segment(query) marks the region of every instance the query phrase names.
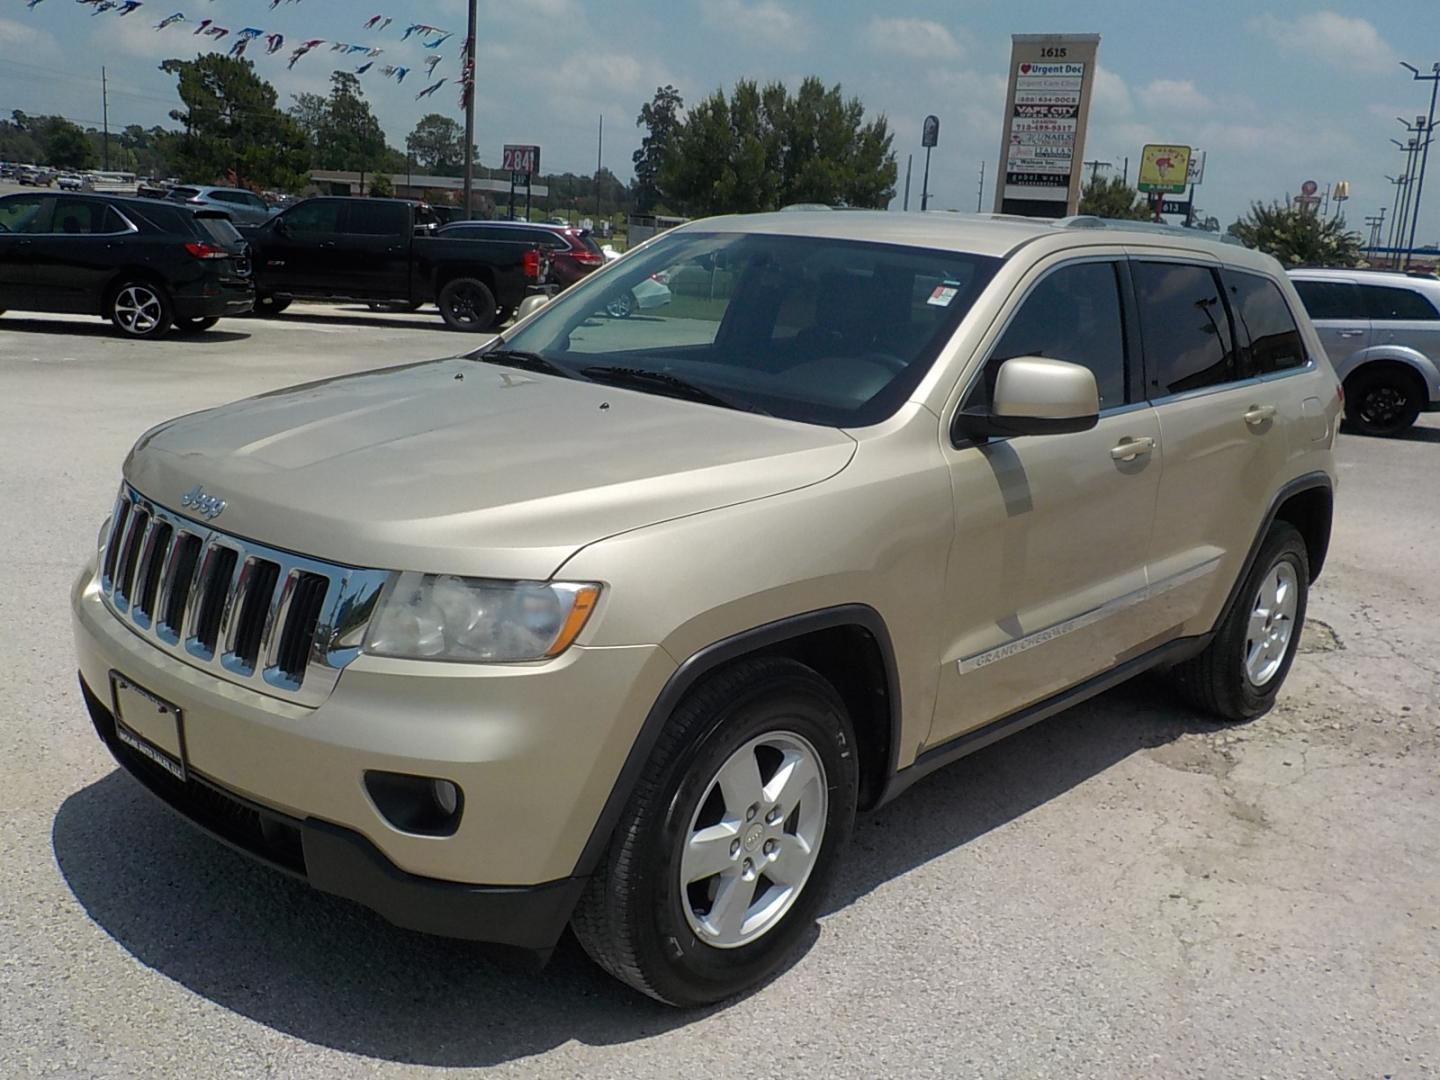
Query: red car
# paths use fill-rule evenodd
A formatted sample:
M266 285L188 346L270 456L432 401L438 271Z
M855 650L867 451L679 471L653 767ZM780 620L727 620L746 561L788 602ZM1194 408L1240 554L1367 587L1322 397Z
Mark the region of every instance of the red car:
M441 228L436 235L451 237L519 241L529 243L538 242L551 260L551 279L563 287L569 286L605 264L604 254L587 230L566 226L495 220L454 222Z

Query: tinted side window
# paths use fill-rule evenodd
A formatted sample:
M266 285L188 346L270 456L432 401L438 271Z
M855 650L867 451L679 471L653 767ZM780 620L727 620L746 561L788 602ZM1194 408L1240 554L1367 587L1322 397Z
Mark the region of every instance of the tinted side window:
M1237 364L1229 321L1215 275L1210 269L1195 265L1148 262L1134 262L1133 272L1145 350L1149 393L1152 398L1223 384L1237 379Z
M1269 373L1302 366L1307 358L1298 328L1279 288L1264 276L1226 270L1223 276L1230 290L1231 308L1238 323L1241 341L1240 373L1244 376Z
M345 231L350 234L373 235L403 235L409 231L410 212L408 207L402 203L357 200L349 204L349 212Z
M1043 278L1024 300L990 356L982 386L983 398L972 397L967 408L987 403L1000 362L1017 356L1041 356L1085 365L1094 373L1102 410L1126 403L1126 346L1115 263L1090 262L1061 267Z
M1337 320L1365 320L1369 317L1358 288L1354 283L1310 280L1292 280L1294 285L1312 320L1330 319Z
M35 233L45 231L49 215L42 212L45 208L46 198L40 196L0 199L0 225L7 231L14 233Z
M284 220L290 232L299 235L333 233L337 232L342 204L336 201L320 200L300 205L285 214Z
M71 235L85 235L110 231L104 228L105 212L108 208L105 204L86 200L70 199L60 199L55 210L50 232Z
M1404 288L1361 285L1360 290L1365 300L1370 318L1377 320L1438 320L1440 316L1429 300L1416 291Z

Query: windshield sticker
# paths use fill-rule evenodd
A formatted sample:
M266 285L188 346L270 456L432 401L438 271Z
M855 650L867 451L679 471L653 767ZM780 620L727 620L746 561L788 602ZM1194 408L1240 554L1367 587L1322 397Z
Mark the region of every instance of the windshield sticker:
M927 301L928 305L943 306L949 306L958 294L959 288L958 283L945 282L935 287Z

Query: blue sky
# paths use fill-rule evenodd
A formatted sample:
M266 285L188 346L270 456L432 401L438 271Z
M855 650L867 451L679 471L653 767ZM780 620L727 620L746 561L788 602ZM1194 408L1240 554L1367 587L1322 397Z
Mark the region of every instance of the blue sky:
M842 86L892 122L902 183L906 154L917 152L914 206L919 186L919 127L928 111L942 118L941 144L932 161L933 206L974 209L979 166L986 162L987 208L998 146L1010 33L1099 32L1101 64L1085 157L1132 164L1146 141L1188 143L1208 150L1207 176L1197 201L1228 224L1251 200L1295 194L1303 180L1350 180L1353 197L1346 214L1354 225L1390 201L1403 156L1388 140L1405 136L1395 116L1413 116L1428 107L1428 85L1409 82L1402 58L1426 70L1440 58L1440 4L1429 0L1369 0L1364 4L1214 0L1202 5L1164 5L1116 0L1086 5L1056 0L897 0L881 5L850 0L604 0L480 0L478 146L489 164L505 141L541 143L546 170L593 170L597 117L605 114L605 164L628 178L638 109L660 83L674 83L688 101L741 77L794 81L811 72ZM83 122L99 122L99 65L109 68L112 125L161 123L174 103L173 82L154 68L167 55L191 56L201 40L179 25L157 33L153 24L175 10L238 30L251 25L286 34L286 49L272 57L253 47L250 54L283 95L324 89L336 58L322 46L286 72L285 56L299 39L314 37L382 45L384 62L415 64L427 54L417 43L399 41L402 26L417 21L456 30L435 77L456 75L466 0L285 0L272 12L268 0L152 0L124 19L66 0L45 0L29 11L24 0L0 0L0 111L60 112ZM377 79L378 66L366 77L369 96L396 146L424 111L458 112L453 85L417 103L423 72L414 70L400 87ZM1440 241L1440 171L1436 167L1419 238ZM367 32L361 25L373 13L395 19L386 33Z

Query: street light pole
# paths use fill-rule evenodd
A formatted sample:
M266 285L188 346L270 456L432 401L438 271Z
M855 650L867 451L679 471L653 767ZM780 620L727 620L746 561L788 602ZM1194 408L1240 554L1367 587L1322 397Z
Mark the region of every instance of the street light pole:
M465 46L464 70L462 77L465 115L464 178L463 184L464 220L470 220L473 215L474 160L475 84L475 66L478 13L478 0L469 0L468 23L468 34Z
M1420 168L1416 189L1414 216L1412 220L1408 248L1413 251L1420 209L1420 203L1428 160L1428 152L1434 131L1437 94L1440 90L1440 63L1433 64L1430 75L1423 75L1413 66L1404 62L1400 63L1412 72L1412 80L1432 82L1432 90L1428 115L1425 123Z

